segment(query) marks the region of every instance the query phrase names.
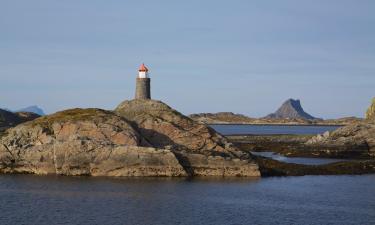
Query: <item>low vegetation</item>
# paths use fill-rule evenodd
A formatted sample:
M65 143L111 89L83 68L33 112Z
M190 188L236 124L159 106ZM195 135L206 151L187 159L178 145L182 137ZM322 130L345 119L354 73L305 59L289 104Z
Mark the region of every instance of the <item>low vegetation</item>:
M32 125L37 125L49 127L50 126L54 123L57 122L72 122L89 120L93 120L93 119L97 120L101 118L105 118L108 114L112 114L114 115L112 112L100 109L94 108L83 109L79 108L74 108L76 109L71 109L59 112L56 113L48 116L41 117L32 121L28 122Z
M254 156L255 160L258 164L262 176L291 176L314 175L329 175L356 174L360 174L375 173L375 160L363 160L349 161L333 163L322 165L306 165L290 163L286 163L271 159L259 156Z

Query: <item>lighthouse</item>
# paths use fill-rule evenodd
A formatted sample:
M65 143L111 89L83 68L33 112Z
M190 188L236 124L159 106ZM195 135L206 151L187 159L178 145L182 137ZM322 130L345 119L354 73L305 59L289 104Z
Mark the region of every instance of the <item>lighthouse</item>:
M136 88L135 99L151 99L150 85L150 81L151 79L149 78L148 69L143 63L139 68L138 73L138 75L136 79Z

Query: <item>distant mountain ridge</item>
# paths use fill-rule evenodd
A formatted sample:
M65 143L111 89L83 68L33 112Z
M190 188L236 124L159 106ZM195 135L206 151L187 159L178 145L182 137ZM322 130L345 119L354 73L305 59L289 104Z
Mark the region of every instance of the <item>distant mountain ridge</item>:
M35 105L31 106L28 106L28 107L17 110L14 112L29 112L37 114L41 116L46 115L44 111L39 107Z
M301 105L300 100L290 99L288 99L288 100L284 102L280 108L274 113L270 114L263 118L272 119L305 119L310 120L319 119L305 112Z
M7 110L0 109L0 129L1 127L5 127L12 126L18 124L20 119L19 118L16 114L11 112Z
M14 113L23 112L27 112L37 114L41 116L42 116L46 115L44 111L39 106L33 105L34 106L30 106L17 110L11 110L7 108L0 108L0 110L2 110Z
M351 117L347 117L332 119L327 119L317 118L305 112L301 105L300 100L289 99L282 104L282 105L276 112L268 115L268 116L259 118L255 118L244 115L231 112L205 113L198 113L189 115L190 118L198 122L206 124L272 124L307 125L346 125L363 121L363 118ZM375 119L375 99L373 105L368 111L368 116Z
M7 110L0 109L0 132L10 127L15 126L23 122L29 121L35 119L39 117L40 116L36 114L31 112L18 112L14 113Z

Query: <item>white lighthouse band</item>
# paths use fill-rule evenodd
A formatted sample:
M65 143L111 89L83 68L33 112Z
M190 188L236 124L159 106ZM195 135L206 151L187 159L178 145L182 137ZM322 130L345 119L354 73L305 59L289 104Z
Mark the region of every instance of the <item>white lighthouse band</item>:
M148 68L143 64L142 64L139 69L138 72L138 78L149 78L148 72Z

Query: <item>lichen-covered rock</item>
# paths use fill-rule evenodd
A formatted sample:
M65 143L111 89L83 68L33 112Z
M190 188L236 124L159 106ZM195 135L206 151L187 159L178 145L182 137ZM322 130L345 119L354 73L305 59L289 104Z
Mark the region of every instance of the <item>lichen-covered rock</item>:
M208 133L193 131L193 139L190 132L185 133L186 137L179 139L175 136L169 136L178 140L204 141L207 137L207 145L203 144L206 155L199 151L196 157L184 159L179 153L181 149L170 144L164 145L158 139L150 138L149 134L140 128L142 123L129 122L127 119L112 112L98 109L71 109L47 116L42 117L7 130L0 143L0 172L7 173L22 173L45 174L105 176L248 176L259 176L257 165L246 160L239 160L235 153L241 155L235 151L232 153L227 142L228 149L224 146L219 148L215 142L209 138L214 137L220 139L215 133L208 129ZM219 157L214 159L207 157L218 153L222 153L227 158ZM154 147L167 147L170 149L163 149ZM158 129L153 126L149 129ZM203 164L201 158L206 160ZM188 147L195 146L191 143ZM244 158L249 157L245 153Z
M140 147L149 145L127 121L111 112L97 109L75 109L61 112L48 116L40 118L34 121L22 124L14 128L9 129L1 141L0 152L0 172L11 172L45 174L122 176L182 176L186 174L173 153L167 150L157 150L153 148Z
M372 99L372 103L371 105L368 109L366 113L366 119L375 119L375 98Z
M139 134L127 121L111 112L98 109L72 109L53 114L53 115L42 117L30 122L22 124L8 131L11 136L22 137L29 141L29 145L37 144L40 142L44 145L43 141L46 137L53 138L59 141L80 140L94 140L103 144L118 144L134 146L142 144L147 146L147 142L144 141ZM19 142L14 143L19 144Z

